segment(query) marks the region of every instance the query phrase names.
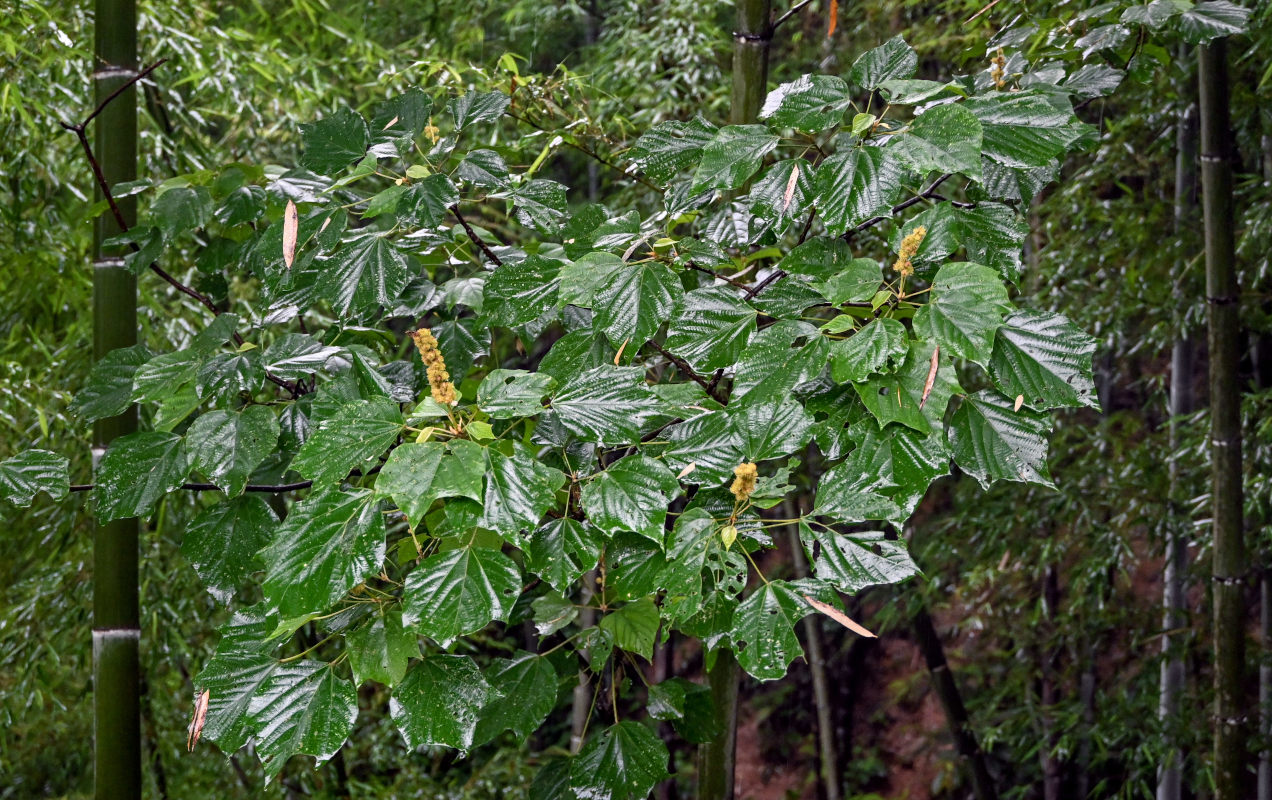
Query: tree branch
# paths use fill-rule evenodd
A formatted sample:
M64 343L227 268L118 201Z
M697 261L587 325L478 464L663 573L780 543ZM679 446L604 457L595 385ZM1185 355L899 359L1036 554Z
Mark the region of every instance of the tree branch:
M694 370L686 361L667 350L654 340L648 342L662 355L670 361L683 373L702 387L712 399L724 404L725 400L717 395L718 379L709 381Z
M781 25L809 4L812 0L802 0L779 17L770 27L770 31L774 31Z
M562 136L562 142L626 177L634 180L660 193L664 193L664 188L639 175L631 173L615 163L603 157L594 151L581 145L569 138ZM507 115L540 131L557 133L526 117L507 111Z
M125 233L131 230L106 179L86 134L87 125L104 110L110 103L124 92L149 75L168 59L160 59L138 73L108 96L82 121L76 124L60 122L61 127L76 134L101 192L109 207L120 230ZM219 316L222 312L209 297L186 285L152 262L148 266L155 274L180 292L190 297L212 312L214 316ZM266 372L267 379L290 392L294 398L305 393L299 386ZM235 343L241 346L244 340L236 331L233 335ZM140 246L135 242L128 242L133 252L140 252Z
M452 213L463 227L471 241L485 254L487 258L497 266L501 266L503 262L481 238L462 215L457 204L450 207Z
M248 485L244 488L244 492L271 493L282 493L290 491L303 490L312 486L313 481L301 481L296 483L273 485ZM186 483L178 488L189 491L219 491L220 487L207 483ZM74 484L70 486L70 492L84 492L91 491L95 488L95 484Z

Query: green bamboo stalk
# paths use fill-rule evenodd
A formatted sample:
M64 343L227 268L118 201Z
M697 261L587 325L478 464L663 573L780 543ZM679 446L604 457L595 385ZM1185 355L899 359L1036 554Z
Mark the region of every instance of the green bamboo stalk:
M1163 594L1163 655L1159 683L1159 718L1167 729L1168 752L1158 771L1157 800L1182 800L1182 769L1183 755L1169 730L1177 723L1185 679L1185 668L1181 646L1170 633L1186 625L1184 583L1187 570L1187 532L1191 527L1191 520L1187 518L1177 464L1173 460L1170 469L1169 509ZM1187 241L1196 224L1197 170L1197 108L1191 104L1178 122L1175 199L1175 236L1180 243ZM1188 335L1182 335L1173 344L1170 391L1170 448L1173 453L1179 446L1179 419L1193 411L1196 406L1193 389L1194 369L1194 343ZM1192 247L1181 247L1177 267L1181 274L1186 268ZM1178 297L1179 307L1184 308L1187 299Z
M1215 707L1214 766L1216 800L1238 800L1250 796L1244 791L1247 774L1244 627L1245 622L1244 593L1247 565L1243 535L1240 393L1238 384L1239 296L1235 269L1233 196L1229 120L1229 90L1225 40L1219 39L1198 50L1201 129L1201 172L1204 224L1210 370L1213 548L1212 585L1214 609Z
M95 531L93 608L95 789L97 799L128 800L141 797L141 740L139 686L138 521L129 519L98 526ZM98 215L94 231L94 359L100 359L116 348L131 346L137 342L136 280L121 258L124 252L103 247L103 241L121 231L112 214ZM100 104L137 73L136 0L95 0L94 102ZM110 102L95 120L95 152L107 185L135 180L137 165L136 89L132 87ZM120 416L99 421L94 427L94 462L114 438L137 430L137 414L135 405ZM127 198L118 203L127 225L136 222L135 199Z
M766 93L769 56L772 33L771 19L772 9L771 0L738 0L734 41L730 123L735 124L747 124L755 121L762 106Z
M741 671L732 650L721 649L708 675L716 716L722 732L715 740L700 746L698 754L698 800L733 800L738 712L738 694ZM771 0L738 0L734 41L730 123L746 124L756 121L766 93L768 61L772 33L771 16Z

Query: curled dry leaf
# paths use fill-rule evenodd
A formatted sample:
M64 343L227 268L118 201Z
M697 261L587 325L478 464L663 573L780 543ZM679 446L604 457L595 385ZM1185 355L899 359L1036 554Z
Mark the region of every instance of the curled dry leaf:
M286 268L290 269L294 261L297 246L298 226L298 211L293 201L289 200L284 213L282 239L283 257Z
M933 388L939 365L939 359L940 349L939 346L934 348L930 363L929 371L925 383L921 399L918 408L922 409Z
M837 27L838 5L837 0L831 0L829 7L829 21L827 33L827 38L832 37Z
M685 466L677 475L678 480L685 477L696 469L696 462L691 462Z
M630 337L625 340L619 348L614 358L613 364L618 367L624 351L627 345L630 341Z
M782 212L785 213L791 204L800 173L797 168L793 168L785 189L783 201Z
M876 635L857 623L845 614L832 606L817 600L805 593L804 598L813 608L829 617L855 633L868 638L877 638Z
M198 742L205 724L210 701L210 690L205 690L196 698L196 703L188 731L187 747L188 751L192 751Z
M1022 406L1024 402L1024 396L1025 395L1021 394L1016 397L1014 402L1013 411L1018 412Z

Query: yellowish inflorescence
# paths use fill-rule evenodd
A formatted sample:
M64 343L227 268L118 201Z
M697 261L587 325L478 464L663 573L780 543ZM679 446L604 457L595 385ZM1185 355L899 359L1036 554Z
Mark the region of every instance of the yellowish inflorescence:
M897 258L893 265L894 270L901 276L903 286L906 278L913 274L914 270L912 260L916 254L927 232L926 226L919 226L903 238Z
M433 400L442 405L455 405L458 401L458 395L447 371L443 356L438 347L438 343L430 329L422 328L410 334L427 369L427 375Z
M997 89L1001 90L1006 88L1006 60L1002 48L999 48L996 56L992 60L991 77Z
M735 479L729 489L739 504L746 502L755 490L758 474L757 464L749 462L745 462L734 468Z

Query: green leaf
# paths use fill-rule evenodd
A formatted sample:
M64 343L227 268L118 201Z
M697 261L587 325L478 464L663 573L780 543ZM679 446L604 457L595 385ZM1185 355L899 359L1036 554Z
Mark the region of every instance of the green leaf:
M754 462L779 458L796 452L810 441L813 418L797 401L787 400L748 405L733 414L733 426L740 435L744 460Z
M879 290L882 282L882 274L878 262L872 259L855 258L843 265L841 270L816 286L817 291L835 305L847 303L863 303L871 300Z
M255 747L267 772L280 770L291 756L299 754L313 755L320 764L334 756L350 734L357 716L357 691L352 683L339 677L331 665L313 660L278 665L265 679L251 705L251 715L256 732Z
M855 523L873 520L898 520L902 514L893 501L873 490L886 481L886 476L879 474L886 465L877 463L862 465L850 459L824 472L818 482L814 514L830 518L838 523Z
M487 704L482 710L475 733L473 744L484 744L505 730L512 730L522 742L536 731L555 707L559 680L550 660L533 653L519 652L512 659L494 659L485 671L485 678L495 692L508 701Z
M403 600L404 610L403 621L446 647L458 637L474 633L484 628L493 620L506 620L521 593L522 584L520 571L512 560L498 550L469 546L431 556L423 561L407 577Z
M375 613L368 623L346 634L345 638L355 682L360 685L369 680L376 681L390 687L400 683L406 673L410 659L419 657L420 651L417 635L403 625L401 607L394 607L382 613Z
M614 270L595 294L591 306L596 313L593 327L604 332L615 347L629 343L628 352L634 354L641 344L653 336L685 294L677 275L660 262L651 262L642 264L623 264Z
M497 120L501 117L512 99L501 91L481 92L470 91L463 95L451 99L448 104L448 108L455 121L456 130L461 130L472 124Z
M511 370L497 369L488 374L479 387L477 393L477 405L493 418L508 418L532 416L544 411L543 398L551 393L556 386L556 381L550 375L522 370Z
M451 207L457 205L460 199L458 190L449 177L439 172L412 183L399 200L396 209L399 219L407 223L426 228L436 228L442 223Z
M228 603L244 580L262 565L257 554L270 542L279 520L266 502L258 495L243 495L207 508L188 524L182 537L181 553L193 566L210 593L220 602Z
M566 477L563 473L542 463L522 448L515 449L513 456L507 456L493 448L486 448L487 477L481 526L496 532L509 541L520 542L521 531L534 529L547 511L555 504L555 493L565 483Z
M590 522L602 531L611 534L623 531L638 533L661 546L665 537L664 530L667 508L671 500L679 494L680 487L674 475L659 461L640 455L636 455L619 460L594 476L583 486L582 501Z
M1191 44L1205 44L1216 38L1240 34L1246 31L1251 10L1224 0L1203 0L1182 13L1177 19L1176 24L1185 41Z
M900 163L890 151L876 147L858 147L837 153L828 158L817 168L812 182L819 212L830 235L838 236L871 217L888 214L900 188L903 171Z
M507 186L510 172L503 158L493 150L485 149L477 149L469 152L459 164L455 173L458 178L480 187L501 189Z
M116 416L124 412L132 403L134 377L140 367L152 359L152 353L141 344L113 350L92 366L86 386L75 396L69 411L82 419L89 422Z
M358 401L344 406L333 416L318 422L292 463L292 468L318 485L330 484L340 482L355 468L380 455L394 443L403 429L404 421L397 404L384 399Z
M277 528L272 542L262 553L267 572L262 588L265 596L285 619L325 611L368 577L380 571L385 555L385 528L383 516L371 490L342 491L329 489L311 495L296 505Z
M706 145L711 142L718 128L699 115L689 122L667 121L657 124L638 139L627 155L634 167L643 172L652 180L665 183L680 173L697 164Z
M541 578L558 591L564 592L586 572L596 566L600 553L602 537L596 530L579 521L564 517L550 520L538 528L529 536L524 549L527 569Z
M993 203L980 203L974 208L953 210L957 222L956 235L972 261L997 269L1008 280L1017 280L1021 266L1021 255L1029 228L1019 213L1009 206Z
M302 166L324 175L334 175L363 157L370 142L366 123L360 115L347 108L342 108L336 112L316 122L301 125L303 152L301 159Z
M886 81L908 79L914 75L918 62L917 53L898 35L882 45L859 56L850 70L849 79L852 83L866 90L875 90Z
M776 148L779 138L760 125L729 125L719 129L709 143L703 148L701 160L696 170L690 193L696 193L712 189L732 190L741 186L758 171L764 156Z
M94 491L97 517L103 523L117 519L144 516L158 500L183 484L190 467L182 437L171 433L153 432L140 432L119 437L111 443L96 470Z
M849 534L839 533L801 523L800 534L816 576L846 594L854 594L870 586L898 583L920 573L902 541L888 541L881 531L856 532Z
M644 381L644 367L599 366L575 375L563 385L551 399L553 414L566 430L583 440L604 445L628 444L638 440L643 426L660 414L662 405Z
M738 360L756 326L756 312L738 297L731 288L721 286L695 290L687 293L672 315L665 344L666 348L686 361L696 370L703 372L729 366Z
M536 629L541 636L548 636L563 629L574 621L578 617L579 607L555 591L549 591L534 600L531 604Z
M846 270L860 270L854 264L855 260L848 244L838 237L819 236L812 238L790 250L779 262L777 267L788 273L807 276L818 282L825 282L833 278ZM875 270L881 278L881 274L876 263Z
M407 284L410 277L405 258L383 235L371 233L345 243L330 257L322 262L322 274L319 286L320 295L332 303L334 310L341 314L347 314L352 310L361 311L379 305L392 307Z
M546 235L554 235L561 229L564 217L567 210L567 192L565 186L554 181L541 179L535 179L524 182L502 196L512 202L512 212L521 224Z
M851 106L851 97L844 81L838 77L827 75L804 75L795 81L782 84L768 94L759 116L774 126L789 127L805 132L816 133L841 124L844 112Z
M864 405L876 419L880 427L896 422L926 434L930 429L930 421L919 406L922 396L922 387L917 394L911 391L903 374L885 374L870 377L853 385Z
M1092 359L1096 341L1058 314L1033 310L1020 310L1010 316L997 333L993 354L989 364L990 375L1001 392L1009 397L1021 397L1023 404L1037 410L1064 407L1087 407L1098 409L1099 405L1092 379Z
M903 133L890 137L888 150L921 175L935 170L945 173L957 172L979 181L981 172L982 125L975 115L958 104L945 104L930 108L918 115Z
M793 389L820 376L825 369L827 356L827 342L812 325L801 321L783 320L759 331L752 337L735 368L731 404L752 404L769 400L781 400L789 397Z
M199 369L196 381L197 398L201 400L212 399L223 402L235 399L244 393L251 394L259 391L264 382L264 375L260 365L260 353L257 349L242 352L217 354L208 359Z
M166 190L156 198L150 210L150 214L165 238L169 240L182 233L203 227L211 217L212 207L212 199L207 189L203 187L176 187ZM133 270L138 273L155 259L147 253L138 259L139 268Z
M623 721L603 730L589 741L573 760L570 783L578 800L644 800L658 782L667 776L668 752L666 746L654 732L637 722Z
M29 449L0 463L0 497L20 507L28 507L38 491L45 491L53 500L61 500L69 494L69 460L64 456L40 449Z
M202 415L191 425L186 434L187 447L193 468L205 475L215 485L231 497L241 493L253 471L274 451L280 432L279 423L273 411L267 406L252 405L239 412L212 411Z
M375 489L378 495L390 497L406 516L412 530L416 529L435 500L444 497L467 497L481 503L485 470L484 448L465 440L455 440L446 445L437 442L405 443L394 449L377 477Z
M172 397L174 393L187 386L194 380L208 355L191 349L161 354L150 359L136 370L133 377L132 399L137 402L158 403Z
M647 661L651 660L656 637L660 622L660 615L658 607L650 596L624 605L615 611L604 616L599 623L600 628L610 633L616 646L628 652L643 656Z
M1005 313L1010 307L1006 289L997 273L988 267L966 262L956 262L943 265L933 281L929 302L917 311L913 324L915 333L923 339L940 345L942 349L956 356L987 366L992 350L995 331L1000 327Z
M499 697L498 693L485 679L471 658L457 655L435 654L424 659L412 667L402 682L396 687L390 700L390 713L410 749L432 746L445 746L466 750L473 745L479 718L484 708Z
M909 346L905 328L900 322L889 318L877 318L847 338L830 344L830 353L832 377L836 382L861 382L875 372L887 372L891 367L899 365Z
M537 319L556 306L558 294L561 262L532 255L514 264L504 264L496 268L485 283L483 313L491 324L506 326L520 325Z
M739 664L752 676L762 681L778 679L786 674L789 664L803 653L793 627L813 610L788 581L776 580L766 583L757 589L739 605L734 614L731 636Z
M1077 120L1067 97L1026 92L996 92L964 101L961 105L975 115L982 124L984 154L998 163L1011 167L1042 167L1063 154L1084 134L1085 126Z
M990 390L984 390L965 398L953 414L947 432L955 462L985 487L999 479L1033 483L1049 487L1054 487L1047 468L1047 435L1051 429L1050 418L1027 409L1013 410L1012 402Z
M221 627L222 636L214 656L195 679L196 691L207 690L210 694L204 737L218 744L223 752L234 752L244 746L257 729L249 713L266 682L281 665L269 654L273 643L262 644L278 621L268 616L262 616L249 609L234 614L230 621Z
M670 442L660 456L669 468L682 476L684 482L700 484L717 484L732 476L734 468L743 461L743 441L728 413L722 411L704 413L669 428L662 437ZM686 472L692 464L693 469Z
M420 135L428 124L432 107L432 100L419 87L413 87L404 93L379 103L375 106L370 126L371 134L376 142L398 142L407 146Z
M775 231L783 231L791 222L805 217L812 197L812 181L813 169L809 163L801 159L784 159L774 164L754 186L749 194L751 213L772 224Z
M265 351L262 357L264 367L269 373L286 380L295 380L309 377L313 373L324 371L327 363L334 358L341 356L348 359L348 352L345 348L325 345L306 334L286 333L270 345Z

